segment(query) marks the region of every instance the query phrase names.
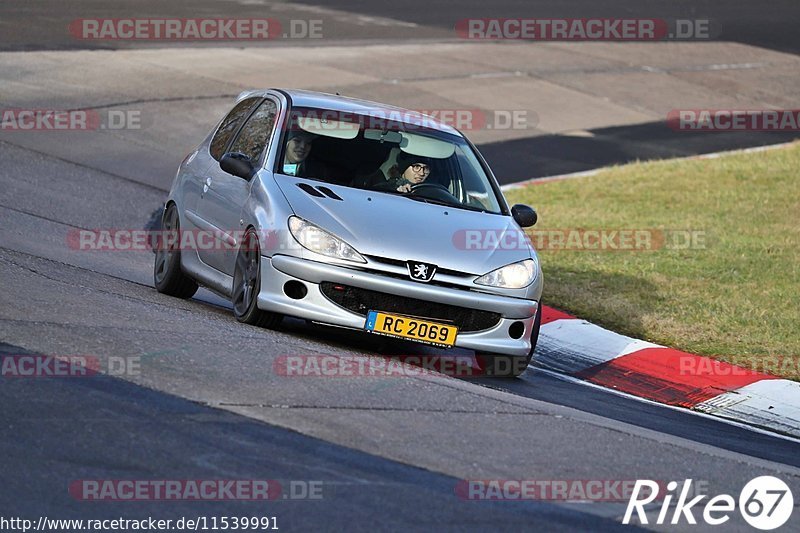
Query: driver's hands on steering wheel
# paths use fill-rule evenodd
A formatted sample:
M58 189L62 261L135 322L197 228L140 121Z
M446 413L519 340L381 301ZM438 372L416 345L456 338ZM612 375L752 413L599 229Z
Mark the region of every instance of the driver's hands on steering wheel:
M406 193L411 192L412 185L409 182L398 187L397 190L399 192Z

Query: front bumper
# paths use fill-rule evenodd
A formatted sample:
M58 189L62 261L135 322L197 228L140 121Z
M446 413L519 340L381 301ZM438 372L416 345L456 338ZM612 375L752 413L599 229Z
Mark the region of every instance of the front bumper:
M450 288L394 278L329 264L283 255L276 255L270 258L261 256L261 288L257 302L259 309L302 318L331 325L363 330L366 318L350 311L332 302L320 291L319 284L325 282L339 283L394 295L499 313L502 318L494 327L477 332L459 333L455 346L483 352L520 356L527 356L531 349L530 336L538 305L537 301ZM284 293L284 285L291 280L303 281L308 291L303 299L292 299ZM525 329L521 338L515 339L509 336L509 326L516 321L523 322Z

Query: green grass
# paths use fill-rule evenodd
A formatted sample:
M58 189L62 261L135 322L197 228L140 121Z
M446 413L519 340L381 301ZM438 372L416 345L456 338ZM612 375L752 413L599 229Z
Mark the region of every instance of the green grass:
M800 380L800 166L800 142L787 148L748 154L736 154L715 159L645 162L609 168L594 176L529 186L506 193L510 203L526 203L537 208L540 222L532 229L538 231L559 228L694 230L705 234L705 246L680 249L669 247L647 251L608 251L540 250L545 282L543 302L623 334L794 379Z

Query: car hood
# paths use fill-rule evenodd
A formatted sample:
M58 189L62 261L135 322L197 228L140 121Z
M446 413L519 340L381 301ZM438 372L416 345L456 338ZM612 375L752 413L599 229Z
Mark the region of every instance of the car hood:
M415 201L403 196L358 189L285 176L275 176L278 184L296 215L341 238L362 254L403 261L412 260L435 264L439 267L476 275L481 275L505 265L531 257L533 252L523 233L510 216L489 214Z

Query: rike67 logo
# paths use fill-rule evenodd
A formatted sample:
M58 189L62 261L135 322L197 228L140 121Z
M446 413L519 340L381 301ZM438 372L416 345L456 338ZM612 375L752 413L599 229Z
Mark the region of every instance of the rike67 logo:
M788 485L780 479L770 476L760 476L749 481L740 492L738 500L738 511L749 525L760 530L773 530L785 524L791 516L794 506L793 495ZM736 510L737 502L732 495L722 494L713 497L701 504L707 495L699 495L690 499L692 480L687 478L682 486L674 480L667 484L667 494L663 499L656 519L654 523L658 525L687 523L693 525L698 523L694 513L698 513L706 524L714 526L725 524ZM622 524L630 524L635 510L639 524L646 525L650 523L644 507L655 501L659 494L659 485L656 481L646 480L637 480L623 518ZM677 495L677 501L673 506L672 501Z

